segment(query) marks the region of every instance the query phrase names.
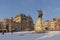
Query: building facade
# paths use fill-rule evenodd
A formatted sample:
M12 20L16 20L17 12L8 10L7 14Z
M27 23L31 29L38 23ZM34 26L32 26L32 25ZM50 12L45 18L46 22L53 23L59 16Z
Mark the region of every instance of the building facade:
M52 18L54 19L50 21L45 21L44 23L44 27L49 30L56 31L60 30L60 20L57 16L56 18Z
M14 22L16 22L20 24L19 27L21 32L22 31L29 31L34 29L33 21L31 17L29 16L27 16L23 14L18 14L20 15L16 15L15 19L14 17Z
M28 16L27 16L24 14L18 14L20 15L16 15L16 17L12 18L13 17L9 18L4 18L3 23L4 26L2 27L6 27L5 28L7 32L18 31L30 31L34 30L34 27L32 17Z
M12 30L13 26L13 18L12 17L10 18L4 18L3 23L4 26L7 32L11 32L13 29Z
M50 28L50 22L51 24L50 20L47 20L43 22L43 28L44 26L46 30L49 30Z

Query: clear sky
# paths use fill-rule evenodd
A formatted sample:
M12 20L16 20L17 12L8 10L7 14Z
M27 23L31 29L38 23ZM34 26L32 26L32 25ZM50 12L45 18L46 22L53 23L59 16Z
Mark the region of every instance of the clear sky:
M42 9L43 13L43 20L48 20L56 17L56 16L60 18L60 0L0 0L0 19L2 19L6 17L7 18L14 17L18 14L23 13L27 15L29 15L33 18L34 22L37 18L38 14L37 10Z

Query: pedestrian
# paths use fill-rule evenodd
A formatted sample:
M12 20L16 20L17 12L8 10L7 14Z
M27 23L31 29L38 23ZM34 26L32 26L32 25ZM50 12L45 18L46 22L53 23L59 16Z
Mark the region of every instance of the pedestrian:
M13 35L13 30L11 32Z
M2 35L4 35L4 30L2 30Z

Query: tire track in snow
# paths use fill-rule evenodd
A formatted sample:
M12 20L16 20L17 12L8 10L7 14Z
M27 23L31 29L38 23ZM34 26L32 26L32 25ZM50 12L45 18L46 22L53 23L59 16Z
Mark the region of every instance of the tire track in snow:
M45 33L47 34L41 37L37 38L35 39L37 40L43 40L43 39L52 37L56 35L60 34L60 31L52 31L47 33Z

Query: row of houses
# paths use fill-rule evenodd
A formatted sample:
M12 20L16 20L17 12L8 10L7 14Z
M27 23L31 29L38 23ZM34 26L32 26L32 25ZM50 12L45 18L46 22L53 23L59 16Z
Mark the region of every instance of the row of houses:
M59 31L60 29L60 18L56 17L56 18L51 19L53 20L47 20L43 22L43 26L44 26L46 30L57 31Z
M18 31L29 31L34 30L34 26L33 21L31 16L27 16L24 14L20 14L16 15L13 19L13 17L9 18L3 18L5 19L1 22L0 23L0 31L4 30L5 32Z
M30 31L34 30L34 25L33 20L31 16L27 16L24 14L20 14L16 15L13 19L13 17L9 18L4 18L2 22L0 22L0 31L1 33L3 29L5 32L18 31ZM53 20L47 20L42 22L42 27L43 27L47 30L51 30L56 31L60 30L60 18L56 17L56 18L51 19Z

